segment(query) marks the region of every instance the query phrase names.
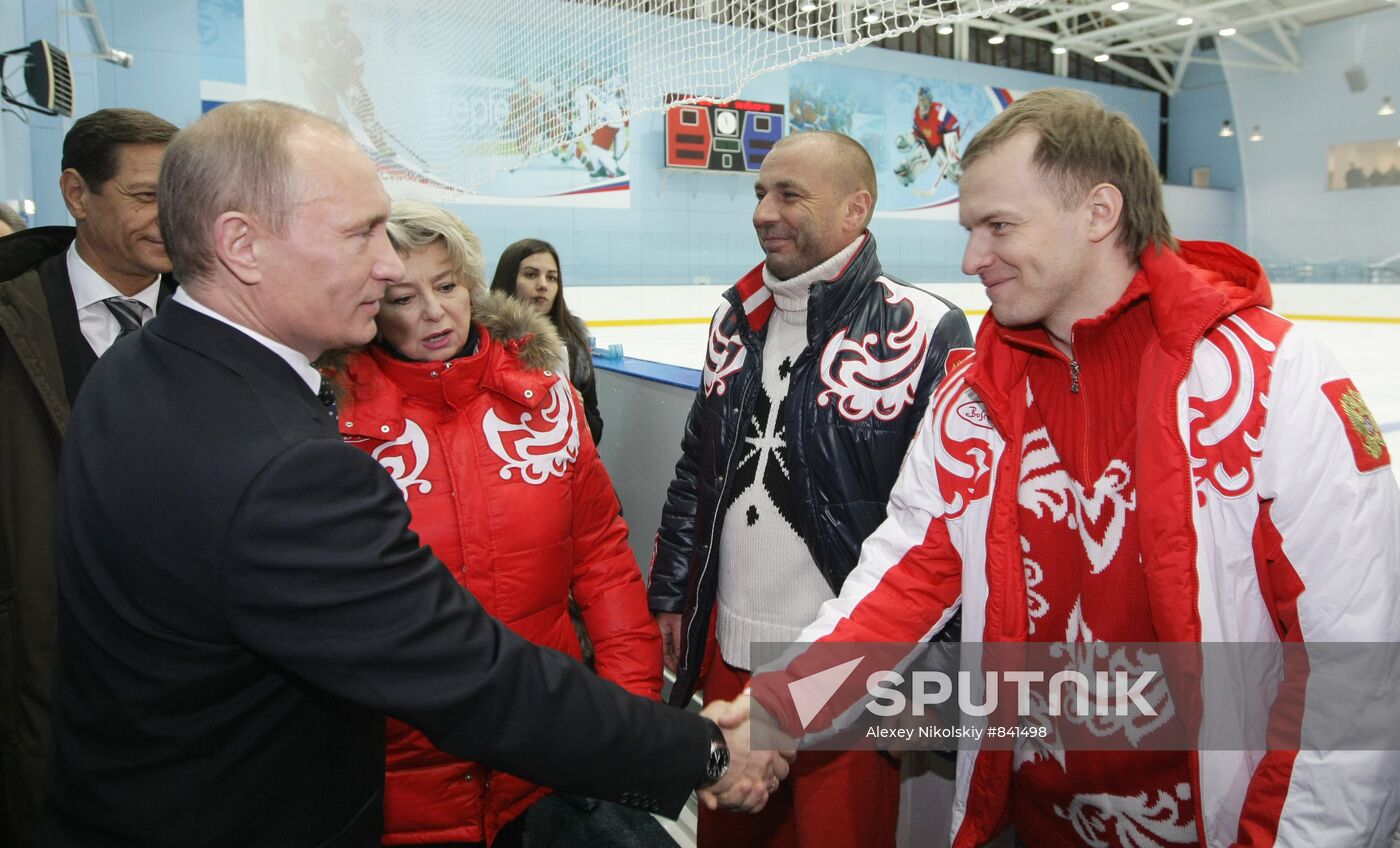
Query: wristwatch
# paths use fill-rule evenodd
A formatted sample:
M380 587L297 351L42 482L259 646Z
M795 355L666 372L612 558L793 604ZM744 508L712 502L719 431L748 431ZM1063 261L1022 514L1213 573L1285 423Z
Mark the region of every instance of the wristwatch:
M721 780L727 772L730 762L730 753L722 731L716 723L706 717L705 722L710 735L710 746L704 779L699 788L708 788Z

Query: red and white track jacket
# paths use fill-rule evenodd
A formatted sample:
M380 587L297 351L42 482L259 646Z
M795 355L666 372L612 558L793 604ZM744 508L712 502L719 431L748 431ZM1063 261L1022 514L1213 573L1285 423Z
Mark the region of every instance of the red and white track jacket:
M1326 349L1269 309L1269 286L1257 262L1224 244L1187 241L1178 252L1147 250L1141 258L1156 334L1142 357L1136 465L1141 550L1156 633L1163 642L1400 642L1400 497L1380 432L1338 363ZM1029 353L1006 343L991 316L981 326L974 356L953 369L935 395L891 495L887 519L864 544L858 566L800 640L840 642L919 641L936 633L961 606L964 642L1027 641L1027 591L1016 522ZM1400 753L1395 752L1195 751L1189 754L1200 844L1210 846L1388 846L1400 811ZM955 847L980 845L1005 828L1013 751L961 751L958 763L953 828ZM1269 703L1245 707L1245 725L1268 722ZM1326 698L1328 682L1313 674L1307 697Z

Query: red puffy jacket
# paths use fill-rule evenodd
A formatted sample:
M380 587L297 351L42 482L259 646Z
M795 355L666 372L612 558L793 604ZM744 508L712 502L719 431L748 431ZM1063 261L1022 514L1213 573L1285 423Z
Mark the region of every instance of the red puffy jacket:
M345 369L340 425L344 438L374 456L402 489L413 516L411 527L490 614L530 641L579 657L580 645L567 610L570 594L576 599L595 648L597 673L638 695L659 697L661 644L611 482L587 433L581 406L558 366L559 339L525 304L493 294L472 308L480 344L475 354L445 362L405 362L375 347L351 357ZM420 732L392 718L388 720L384 844L491 841L500 829L550 790L439 751Z

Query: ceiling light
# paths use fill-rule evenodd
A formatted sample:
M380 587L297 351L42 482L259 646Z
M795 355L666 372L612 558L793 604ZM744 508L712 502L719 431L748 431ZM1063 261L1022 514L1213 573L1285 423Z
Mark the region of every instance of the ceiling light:
M1258 142L1263 140L1263 138L1259 125L1255 125L1249 139L1252 142Z
M1222 126L1219 132L1219 137L1226 138L1233 137L1235 133L1231 126L1231 122L1227 119L1223 121Z
M998 32L987 38L987 43L991 45L999 45L1005 42L1005 34Z
M1387 116L1394 115L1396 110L1389 96L1384 96L1377 114L1380 116Z
M881 20L881 16L877 12L871 11L866 13L863 19L866 24L873 24L877 23Z
M1051 49L1052 54L1057 55L1063 55L1068 52L1066 47L1062 45L1054 45Z
M1130 7L1130 3L1123 0L1111 4L1110 9L1115 12L1122 12L1128 10Z
M1218 32L1219 36L1224 37L1234 37L1237 33L1237 29L1234 27L1223 27Z
M954 27L950 24L943 23L939 25L936 30L939 35L949 35L953 33Z
M1111 58L1109 54L1105 52L1106 53L1100 53L1094 56L1094 61L1100 63L1107 62Z
M817 4L808 0L799 6L799 12L808 13L815 11L817 8Z
M1176 24L1179 26L1189 26L1194 23L1194 19L1188 15L1183 15L1176 20Z

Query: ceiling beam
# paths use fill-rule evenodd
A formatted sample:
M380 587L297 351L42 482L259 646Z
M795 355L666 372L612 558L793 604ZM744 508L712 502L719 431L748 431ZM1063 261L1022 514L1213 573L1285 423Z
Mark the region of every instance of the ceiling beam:
M1293 63L1301 67L1302 63L1302 58L1292 39L1280 20L1272 20L1270 24L1276 39L1281 47Z
M1190 64L1191 57L1198 42L1197 30L1193 27L1189 38L1187 39L1176 65L1176 72L1171 81L1171 90L1168 94L1173 95L1181 90L1185 74Z
M1278 19L1288 20L1294 19L1302 13L1316 11L1346 3L1351 3L1355 0L1302 0L1285 8L1244 18L1234 25L1241 29L1256 24ZM1383 5L1376 8L1387 8Z
M1090 3L1068 7L1052 13L1032 19L1027 20L1039 26L1046 26L1059 23L1069 19L1098 12L1108 12L1113 0L1100 0L1100 2Z
M1192 58L1193 63L1243 69L1260 70L1277 73L1279 69L1276 64L1232 59L1228 60L1212 57L1206 57L1198 55Z
M1261 44L1251 37L1244 35L1237 35L1226 40L1256 54L1262 58L1273 63L1278 70L1291 73L1295 73L1301 70L1301 63L1295 63Z
M1144 16L1096 30L1094 35L1106 39L1125 36L1125 34L1174 22L1183 13L1182 9L1165 13ZM1194 16L1205 15L1212 12L1252 2L1254 0L1216 0L1212 2L1192 7L1189 13ZM1317 0L1317 2L1349 2L1349 0Z
M1100 64L1111 69L1124 76L1137 80L1149 88L1163 93L1170 94L1168 83L1150 76L1111 58L1109 60ZM1079 48L1070 48L1079 53L1092 59L1095 54Z

